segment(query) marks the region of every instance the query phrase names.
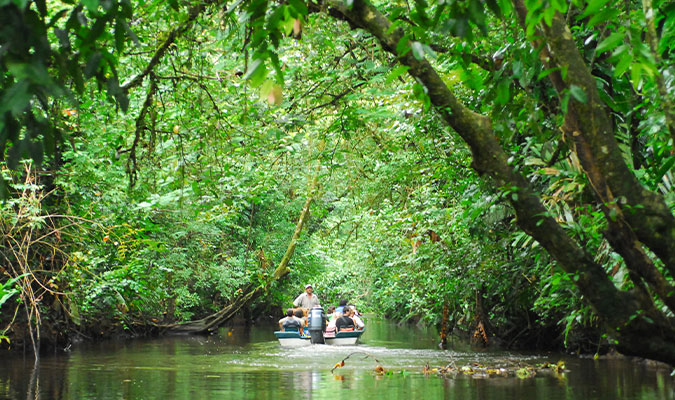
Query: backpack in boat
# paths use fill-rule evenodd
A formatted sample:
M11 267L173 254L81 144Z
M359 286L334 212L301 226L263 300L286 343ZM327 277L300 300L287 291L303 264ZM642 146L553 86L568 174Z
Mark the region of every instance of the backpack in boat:
M286 331L299 331L301 326L301 324L297 319L293 318L287 318L282 324L283 329Z

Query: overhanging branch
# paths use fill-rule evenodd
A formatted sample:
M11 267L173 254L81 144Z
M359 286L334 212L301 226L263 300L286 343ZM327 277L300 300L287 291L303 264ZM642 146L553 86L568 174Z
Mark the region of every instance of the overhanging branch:
M138 74L122 85L120 86L126 93L130 89L140 85L146 76L150 74L163 57L171 45L186 32L190 29L195 21L208 6L218 3L218 1L201 1L188 10L188 19L171 31L160 47L155 52L147 66Z

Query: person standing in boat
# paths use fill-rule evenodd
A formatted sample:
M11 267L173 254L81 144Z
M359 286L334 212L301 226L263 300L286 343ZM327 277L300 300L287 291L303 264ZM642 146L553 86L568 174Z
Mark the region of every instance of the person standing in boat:
M305 287L305 292L301 294L295 299L293 303L295 307L306 309L310 309L314 307L320 307L320 302L317 296L313 292L313 288L311 284L307 284Z

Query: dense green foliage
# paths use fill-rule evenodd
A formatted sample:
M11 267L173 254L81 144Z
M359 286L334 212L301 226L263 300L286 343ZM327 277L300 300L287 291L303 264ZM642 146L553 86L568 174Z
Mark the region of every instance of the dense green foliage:
M69 327L93 336L133 328L142 321L169 322L191 320L219 310L243 292L264 285L286 250L313 178L320 182L310 221L291 262L292 273L249 306L254 315L277 314L310 281L325 304L345 298L365 309L392 317L474 332L478 325L506 345L562 345L594 351L612 336L581 294L577 281L539 242L519 228L513 208L522 188L496 185L490 174L474 172L476 152L463 144L464 136L446 126L427 86L401 61L406 53L430 62L445 84L471 109L488 117L512 168L526 178L551 216L604 270L616 288L624 292L644 286L605 235L622 199L602 202L573 143L561 132L574 105L590 103L592 95L574 83L560 92L548 79L569 71L546 65L536 44L538 27L551 26L554 16L564 13L582 58L588 63L622 155L642 186L662 196L671 211L675 205L673 182L672 92L675 7L656 1L656 49L641 40L650 35L641 2L612 7L605 1L525 1L530 13L521 25L509 1L380 2L379 7L396 26L407 30L393 57L381 48L377 37L338 21L325 3L245 1L230 5L215 1L0 1L0 156L3 182L1 283L20 277L21 295L0 300L1 336L25 337L25 329L34 327L55 340ZM667 283L674 284L666 259L655 249L645 251ZM672 318L667 302L650 288L656 307Z

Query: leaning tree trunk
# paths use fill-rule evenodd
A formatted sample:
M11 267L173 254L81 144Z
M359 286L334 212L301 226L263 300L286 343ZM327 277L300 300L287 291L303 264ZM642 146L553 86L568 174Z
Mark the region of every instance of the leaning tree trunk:
M310 207L316 192L318 177L318 170L310 182L309 193L301 212L294 231L285 254L277 267L271 276L260 286L253 288L250 287L239 294L229 304L219 311L204 318L192 321L172 324L161 324L153 325L153 328L159 329L162 333L183 334L206 334L215 332L218 328L236 315L245 305L249 304L261 295L265 293L273 282L280 280L290 272L288 265L294 253L296 245L305 224L309 218L310 212Z
M574 276L575 284L601 319L614 333L620 351L675 364L675 329L671 321L655 307L650 297L638 292L631 293L618 290L608 277L601 266L594 261L592 256L573 240L549 214L527 180L508 163L508 158L495 136L490 119L472 111L456 98L428 61L416 59L410 51L401 55L397 48L405 33L400 28L392 29L390 21L374 6L364 0L355 0L350 8L341 0L332 0L328 11L331 16L348 21L351 26L366 30L376 37L384 49L394 55L404 65L409 66L408 73L426 87L432 104L444 121L458 133L471 149L473 157L472 167L480 174L489 176L497 189L506 187L515 189L508 197L516 213L518 225L538 242L556 259L563 270Z
M573 87L581 88L586 96L585 100L570 99L568 109L562 129L573 150L577 155L593 189L600 201L617 213L609 217L625 220L637 239L646 245L660 258L671 275L675 276L675 218L662 196L647 189L639 182L626 163L614 135L613 128L597 89L596 82L582 56L562 14L556 13L550 25L541 24L541 32L546 46L535 46L542 48L541 58L547 68L555 68L567 71L564 75L556 71L548 76L561 97ZM513 0L516 10L525 30L527 10L522 0Z
M566 139L579 160L582 168L589 180L590 186L601 209L605 215L608 227L604 235L614 250L622 256L630 273L631 280L639 287L646 283L671 311L675 313L675 289L664 277L644 250L640 237L654 250L654 242L646 236L658 236L669 230L661 227L675 222L670 212L660 213L648 207L647 213L660 221L655 224L648 223L640 229L636 229L636 222L645 225L645 207L635 207L626 213L621 204L624 197L616 194L616 188L610 187L611 175L620 173L625 178L627 173L634 179L632 192L638 191L651 193L652 201L645 198L640 199L642 205L651 204L659 210L667 209L663 197L644 189L634 177L623 160L611 130L608 118L594 84L594 80L579 53L561 15L556 15L550 28L543 29L547 34L536 31L532 43L534 48L540 49L540 59L547 69L568 69L565 80L559 70L549 74L549 78L561 97L575 84L585 82L584 91L588 91L586 103L572 100L562 128ZM513 0L523 31L527 32L527 10L522 0ZM669 258L675 255L675 242L672 242L669 254L667 249L658 253L673 274L675 265ZM607 161L610 147L616 153L611 162ZM550 46L546 46L540 38L547 36ZM571 63L575 68L568 68Z

